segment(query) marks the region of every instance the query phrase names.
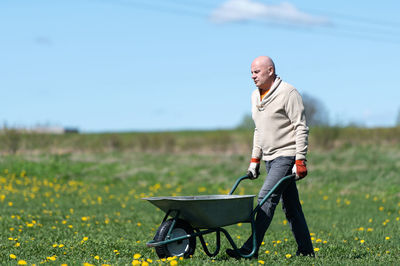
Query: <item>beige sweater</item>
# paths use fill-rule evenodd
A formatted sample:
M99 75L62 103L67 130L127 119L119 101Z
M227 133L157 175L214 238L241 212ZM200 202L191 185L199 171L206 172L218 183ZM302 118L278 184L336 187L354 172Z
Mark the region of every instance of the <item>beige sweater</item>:
M255 127L253 145L252 158L257 158L265 160L272 160L280 156L296 156L296 160L305 159L308 146L308 129L306 122L303 103L300 95L296 89L291 85L283 81L278 76L271 88L265 97L260 102L260 93L258 88L252 94L252 117L255 123Z

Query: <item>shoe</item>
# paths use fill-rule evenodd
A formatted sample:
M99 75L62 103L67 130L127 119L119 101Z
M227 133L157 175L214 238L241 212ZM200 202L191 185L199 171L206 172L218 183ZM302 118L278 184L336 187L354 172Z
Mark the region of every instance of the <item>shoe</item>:
M226 254L230 257L238 260L243 258L243 257L239 255L237 251L233 249L226 249ZM258 259L258 254L254 254L254 255L248 258L244 258L247 259ZM241 249L238 250L243 254L249 254L249 252L247 251L245 251Z
M307 256L315 258L313 257L315 257L315 253L313 251L309 252L305 252L297 251L296 254L296 256Z

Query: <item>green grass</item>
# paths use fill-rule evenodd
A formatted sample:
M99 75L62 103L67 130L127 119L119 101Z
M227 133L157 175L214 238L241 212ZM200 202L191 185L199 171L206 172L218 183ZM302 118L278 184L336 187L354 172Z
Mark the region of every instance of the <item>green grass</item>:
M29 264L80 265L84 263L118 265L131 264L134 254L141 254L139 261L151 259L152 263L169 265L169 261L159 262L154 250L146 247L145 243L152 239L163 217L163 213L147 202L139 198L146 196L219 194L228 192L237 178L242 175L248 166L248 156L233 154L181 154L118 152L95 152L59 154L32 154L8 155L0 158L0 259L1 265L15 265L22 259ZM314 265L353 265L398 264L400 251L399 229L400 225L400 147L398 143L393 145L346 145L331 151L310 151L308 159L310 174L298 184L303 207L313 239L314 247L319 249L316 253L316 259L295 257L296 245L280 208L276 212L274 219L264 239L265 243L261 248L259 259L267 264ZM228 247L228 243L223 237L221 253L212 260L203 253L199 240L193 259L177 260L178 264L202 265L207 264L230 265L258 265L257 261L235 261L227 258L223 250ZM242 244L250 233L249 224L226 227L238 244ZM243 182L236 192L243 194L257 194L263 179ZM206 239L212 250L215 235L207 235ZM16 259L9 258L12 253Z

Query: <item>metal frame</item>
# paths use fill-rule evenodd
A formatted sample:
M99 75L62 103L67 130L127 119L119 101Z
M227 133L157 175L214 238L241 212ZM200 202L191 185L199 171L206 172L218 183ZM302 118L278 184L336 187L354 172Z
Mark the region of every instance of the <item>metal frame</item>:
M256 239L255 216L256 214L261 207L271 195L281 184L287 180L291 179L295 180L295 173L284 177L277 183L257 206L253 210L250 216L250 221L252 230L253 242L253 248L250 254L242 254L230 235L227 230L221 227L214 228L208 229L202 231L198 228L194 228L195 233L182 236L171 239L171 233L174 227L179 216L179 210L168 210L163 219L162 223L166 221L169 216L173 217L173 221L171 226L166 237L166 240L157 242L152 240L145 244L150 247L155 247L168 244L174 242L195 237L199 237L200 241L205 252L209 257L215 257L219 253L220 249L220 238L221 232L223 233L232 247L238 255L244 258L250 258L255 254L256 250ZM212 253L209 251L204 240L203 235L204 235L216 232L216 250ZM232 195L242 180L249 179L248 175L238 178L236 182L229 193L229 195ZM175 211L175 215L170 215Z

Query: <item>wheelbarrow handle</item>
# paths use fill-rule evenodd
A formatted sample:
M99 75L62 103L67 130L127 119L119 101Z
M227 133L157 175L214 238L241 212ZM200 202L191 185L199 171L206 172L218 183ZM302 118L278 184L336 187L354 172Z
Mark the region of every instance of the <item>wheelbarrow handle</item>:
M253 218L257 212L261 207L267 200L271 195L273 193L280 187L282 183L286 182L286 181L291 179L295 181L299 180L297 179L296 178L296 174L292 174L284 177L276 183L270 191L264 197L261 202L259 202L255 208L252 213Z
M233 193L236 189L241 181L246 179L250 179L251 178L247 175L243 176L237 179L237 180L229 193L229 195L232 195Z

